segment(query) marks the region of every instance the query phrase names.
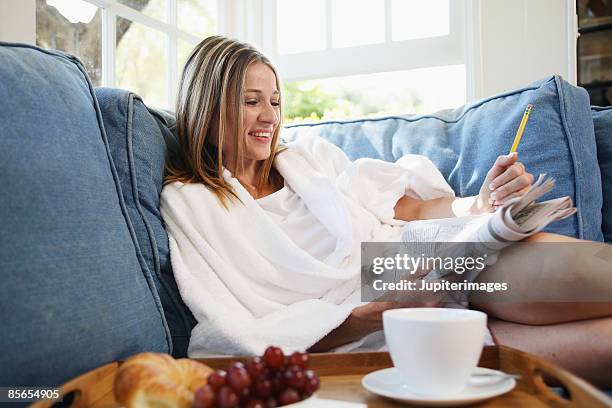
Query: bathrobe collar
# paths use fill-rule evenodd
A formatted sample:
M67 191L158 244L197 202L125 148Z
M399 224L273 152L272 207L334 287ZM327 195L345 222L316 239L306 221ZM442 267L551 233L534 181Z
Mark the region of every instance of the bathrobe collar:
M275 167L283 177L287 185L299 195L307 207L336 240L335 250L323 261L330 266L338 266L352 253L353 239L353 232L349 214L340 192L329 178L322 174L307 161L299 151L295 151L291 149L286 149L278 154L275 160ZM233 177L230 171L224 168L223 173L224 178L234 189L243 203L248 207L255 205L259 207L253 198L237 179ZM256 230L253 235L259 234Z

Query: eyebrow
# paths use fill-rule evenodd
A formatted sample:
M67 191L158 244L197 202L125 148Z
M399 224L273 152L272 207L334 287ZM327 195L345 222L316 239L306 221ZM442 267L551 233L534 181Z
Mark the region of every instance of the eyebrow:
M262 91L257 89L248 89L244 92L251 92L258 93L262 93ZM275 94L279 94L279 91L276 90L272 93Z

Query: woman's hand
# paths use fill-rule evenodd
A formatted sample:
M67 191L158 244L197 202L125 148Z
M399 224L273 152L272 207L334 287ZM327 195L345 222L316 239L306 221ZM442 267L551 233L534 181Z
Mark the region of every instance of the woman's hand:
M408 302L386 301L373 301L355 308L343 323L329 333L315 344L308 349L308 352L326 352L333 348L359 339L369 334L383 329L382 314L385 310L408 307L434 307L438 305L438 302Z
M440 303L436 301L418 302L377 301L373 301L353 309L351 316L356 326L360 328L360 332L364 335L383 329L382 317L382 313L387 310L402 308L429 307L436 307Z
M476 215L492 212L498 207L510 199L524 194L528 191L534 180L533 175L527 172L523 164L517 161L517 153L497 157L493 166L488 172L478 195L466 197L444 197L428 200L415 199L405 195L398 200L394 207L395 219L407 221Z
M525 170L524 165L517 161L518 157L517 153L512 153L508 155L499 156L492 167L487 174L477 198L477 207L482 212L490 212L510 199L524 194L528 191L534 180L533 175Z

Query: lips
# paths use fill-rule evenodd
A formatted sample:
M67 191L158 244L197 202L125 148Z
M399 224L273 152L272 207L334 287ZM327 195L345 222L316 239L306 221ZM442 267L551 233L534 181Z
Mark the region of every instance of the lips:
M255 138L254 139L260 142L267 143L271 140L272 134L272 132L266 131L255 131L247 133L251 136Z

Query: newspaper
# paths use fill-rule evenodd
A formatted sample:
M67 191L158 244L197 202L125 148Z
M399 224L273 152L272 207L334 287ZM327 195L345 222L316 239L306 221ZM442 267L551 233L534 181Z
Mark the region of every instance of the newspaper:
M562 197L537 203L536 200L551 190L555 183L554 178L548 178L542 173L526 194L508 201L491 214L442 219L412 221L404 227L403 240L406 244L418 242L425 243L419 249L439 257L480 256L487 253L487 266L496 263L499 251L515 242L522 240L538 232L552 222L566 218L574 214L576 210L569 196ZM421 278L427 281L433 281L445 278L466 279L473 282L482 270L475 270L471 273L460 275L453 274L449 271L432 270L423 272ZM466 295L458 293L451 296L458 302L464 301Z
M491 248L504 248L504 244L519 241L528 237L541 230L552 222L566 218L574 214L577 210L573 205L571 198L567 196L536 203L536 200L551 190L555 184L555 179L546 177L546 174L541 174L526 194L520 197L513 198L501 206L493 213L481 215L441 219L412 221L404 226L403 237L403 242L477 242Z

